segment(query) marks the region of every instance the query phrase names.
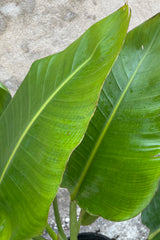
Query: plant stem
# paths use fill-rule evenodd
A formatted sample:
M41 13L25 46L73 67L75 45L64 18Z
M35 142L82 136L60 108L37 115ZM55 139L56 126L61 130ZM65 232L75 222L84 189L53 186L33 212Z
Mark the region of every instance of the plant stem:
M78 230L77 225L77 206L75 201L70 201L70 240L77 240L77 228Z
M80 229L82 217L84 216L85 212L85 210L81 209L81 210L78 221L77 226L77 234L78 234Z
M55 220L58 228L58 235L59 235L61 239L66 240L67 240L67 238L62 227L60 216L58 206L57 198L56 196L53 202L53 207L55 216Z
M46 229L46 230L50 236L53 240L57 240L57 235L56 234L50 226L51 225L47 224Z

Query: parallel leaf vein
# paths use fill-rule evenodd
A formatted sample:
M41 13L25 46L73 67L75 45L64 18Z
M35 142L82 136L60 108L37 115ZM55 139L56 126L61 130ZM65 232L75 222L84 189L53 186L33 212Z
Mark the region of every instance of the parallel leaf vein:
M75 70L72 74L68 76L60 86L55 90L43 104L31 120L28 125L24 130L16 145L13 150L3 171L0 178L0 185L2 181L9 166L15 154L24 138L27 133L33 124L44 109L54 97L69 81L69 80L81 70L92 58L97 49L100 44L105 38L103 38L98 42L93 51L86 61L85 61L78 67Z
M144 60L148 54L156 38L157 34L156 33L150 44L148 48L141 59L137 65L137 66L131 77L128 82L128 83L125 88L116 104L111 113L109 118L106 123L95 145L88 160L80 177L78 181L72 194L71 195L71 199L74 201L80 188L86 176L88 170L91 164L98 149L113 119L116 113L128 90L136 75Z

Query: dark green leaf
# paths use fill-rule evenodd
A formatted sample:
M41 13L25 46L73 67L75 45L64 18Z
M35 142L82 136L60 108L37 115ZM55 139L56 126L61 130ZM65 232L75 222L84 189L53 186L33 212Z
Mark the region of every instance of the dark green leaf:
M93 223L94 222L95 222L98 217L99 216L92 215L88 213L84 210L82 210L82 213L80 217L81 217L81 225L83 226L87 226Z
M7 88L1 83L0 84L0 117L1 115L7 106L11 99L11 96Z
M147 207L142 213L141 220L142 218L142 223L146 225L150 230L150 234L148 239L159 240L160 238L160 185L154 197L150 203Z
M31 240L46 240L46 239L40 236L39 237L35 237Z
M102 91L96 112L89 125L87 132L83 141L73 153L71 157L65 173L62 186L68 188L71 194L71 200L76 199L81 208L85 209L90 213L101 216L107 219L118 221L127 219L136 215L144 209L151 199L157 187L160 173L160 157L159 153L160 145L160 13L154 17L133 30L127 36L126 41L118 59L115 64L112 71L106 80Z
M122 46L126 33L130 17L128 6L121 7L121 9L94 25L83 35L64 51L37 61L32 66L28 74L3 115L0 120L0 144L1 148L0 155L0 215L2 220L0 226L1 240L25 240L40 234L47 222L49 207L56 194L62 178L66 163L71 153L80 142L83 137L90 119L95 109L101 87L117 56Z

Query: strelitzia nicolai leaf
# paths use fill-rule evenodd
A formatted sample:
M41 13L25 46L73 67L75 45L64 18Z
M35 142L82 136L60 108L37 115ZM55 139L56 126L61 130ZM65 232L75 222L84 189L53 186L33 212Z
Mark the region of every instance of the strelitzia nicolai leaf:
M1 83L0 84L0 117L1 115L7 106L11 99L11 95L6 87Z
M32 66L24 81L18 90L13 99L0 119L0 144L1 148L0 155L0 210L1 222L0 229L1 239L6 240L21 240L29 239L40 234L46 224L50 204L55 196L63 175L66 163L71 153L82 139L90 119L93 114L96 105L100 90L106 76L110 70L123 44L127 29L130 17L130 11L126 5L116 12L92 26L90 29L64 51L54 55L36 61Z
M101 93L100 98L96 112L90 123L83 141L73 153L67 166L64 176L62 186L68 188L70 192L72 201L76 199L81 208L85 209L92 214L99 215L107 219L118 221L130 218L138 214L150 201L156 189L160 173L160 158L159 154L160 148L160 58L160 13L154 17L133 30L128 34L123 48L109 76L106 80Z
M151 240L159 240L160 238L160 188L159 186L154 197L148 206L143 211L141 217L143 225L144 224L150 229L150 233L148 239Z

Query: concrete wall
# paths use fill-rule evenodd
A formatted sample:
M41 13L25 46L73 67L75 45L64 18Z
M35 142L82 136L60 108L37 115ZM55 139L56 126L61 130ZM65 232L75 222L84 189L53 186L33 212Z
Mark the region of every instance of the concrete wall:
M45 0L0 0L0 81L4 83L9 88L13 94L24 78L32 62L37 59L57 52L63 49L67 46L79 36L91 25L120 7L124 4L125 0ZM160 0L129 0L128 2L132 9L132 18L130 28L132 28L160 11Z

